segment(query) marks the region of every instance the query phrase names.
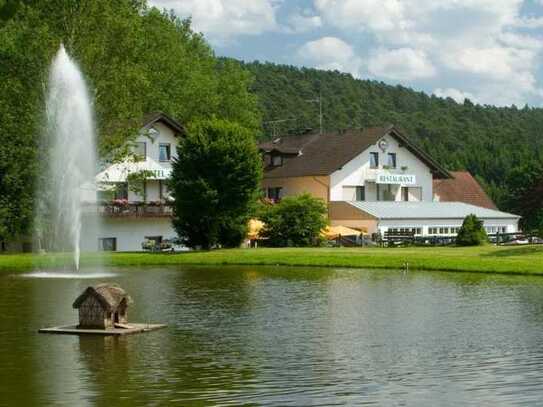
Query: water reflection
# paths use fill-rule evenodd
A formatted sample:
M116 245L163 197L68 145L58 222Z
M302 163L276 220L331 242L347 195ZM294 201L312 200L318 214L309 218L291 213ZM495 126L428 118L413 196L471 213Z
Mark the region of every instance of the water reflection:
M72 300L92 281L20 279L0 276L0 313L2 320L0 346L10 352L0 352L0 401L9 399L9 405L57 404L110 406L115 405L318 405L372 404L381 405L495 405L538 404L543 401L543 294L543 279L448 273L403 273L392 271L372 271L261 267L115 269L116 279L136 301L128 316L132 322L167 322L168 329L145 334L118 338L36 335L40 326L74 322L77 314L71 309Z

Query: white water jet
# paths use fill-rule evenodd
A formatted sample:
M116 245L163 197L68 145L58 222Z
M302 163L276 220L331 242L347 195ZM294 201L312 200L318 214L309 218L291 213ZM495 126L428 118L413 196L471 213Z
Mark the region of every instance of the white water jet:
M95 197L94 178L97 169L95 130L91 100L82 74L76 63L68 55L62 44L51 65L46 103L46 128L43 138L42 150L47 154L41 180L38 184L37 198L38 202L36 222L36 240L39 250L69 252L73 253L73 262L75 269L79 270L82 229L82 221L84 202ZM98 217L89 212L89 219L85 219L85 225L89 225L89 233L97 233Z

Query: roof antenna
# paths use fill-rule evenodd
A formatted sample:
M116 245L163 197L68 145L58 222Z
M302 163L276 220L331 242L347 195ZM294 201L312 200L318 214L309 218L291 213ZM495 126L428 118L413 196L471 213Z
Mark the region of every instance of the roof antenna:
M322 90L320 87L319 91L319 95L318 98L307 100L305 101L315 103L319 103L319 135L322 135L323 131L323 120L322 101Z

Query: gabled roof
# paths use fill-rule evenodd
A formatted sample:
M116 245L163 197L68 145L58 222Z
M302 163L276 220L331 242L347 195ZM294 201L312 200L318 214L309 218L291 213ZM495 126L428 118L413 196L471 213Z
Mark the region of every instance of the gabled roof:
M84 301L90 296L94 296L102 305L107 311L113 311L120 305L123 300L126 300L127 305L132 303L132 299L122 288L115 284L111 284L103 283L105 284L100 284L94 287L89 287L73 302L73 308L79 308Z
M453 177L449 179L435 179L433 182L433 189L434 195L438 196L439 201L446 202L462 202L485 208L496 210L497 207L490 197L486 193L474 177L468 171L449 172Z
M173 130L176 135L181 135L186 134L186 130L179 122L162 112L152 112L144 115L142 123L142 129L148 129L152 127L154 123L159 122L163 123L167 126Z
M378 202L358 201L356 202L347 202L351 205L378 219L463 219L468 215L473 214L482 219L519 219L519 216L512 214L459 202L386 202L380 201Z
M396 127L391 125L384 127L374 127L361 130L357 129L347 130L343 132L280 137L274 140L259 144L260 150L266 152L276 151L285 155L296 155L285 160L282 166L265 168L264 178L328 175L340 169L346 164L367 149L378 142L383 136L390 135L396 138L402 146L406 148L427 165L437 178L450 178L449 173L429 156L417 147Z

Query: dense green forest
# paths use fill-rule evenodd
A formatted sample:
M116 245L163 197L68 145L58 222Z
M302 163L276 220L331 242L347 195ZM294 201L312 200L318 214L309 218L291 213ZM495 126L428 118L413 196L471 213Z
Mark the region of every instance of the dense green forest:
M513 176L515 169L535 166L543 161L543 109L526 107L500 107L476 105L468 100L460 104L451 99L439 98L401 86L391 86L380 82L355 79L349 74L339 72L255 62L242 65L254 75L253 91L258 95L263 115L265 135L282 134L298 129L319 128L319 105L314 102L321 94L323 114L323 129L328 130L365 127L393 123L404 130L408 136L450 170L466 169L476 176L497 203L500 208L511 209L515 207L508 193L513 183L519 180L518 174Z
M45 162L47 152L38 148L45 117L45 99L50 64L61 43L78 63L84 74L93 100L101 157L111 159L115 152L122 155L122 147L130 137L135 137L144 114L159 110L176 118L186 125L215 117L235 122L256 133L260 130L261 120L256 98L249 90L250 75L235 62L217 59L212 49L201 35L193 32L189 22L148 6L146 0L0 0L0 138L0 240L28 236L33 218L33 200L39 162Z
M348 74L264 63L245 63L217 57L203 36L192 31L190 22L148 6L147 0L0 0L0 138L0 240L28 235L33 219L33 201L38 163L46 159L45 152L38 148L45 117L45 96L50 62L62 42L83 71L93 98L101 158L108 158L136 133L140 118L146 113L161 110L187 125L214 117L234 122L263 137L319 126L319 105L314 101L321 96L324 117L323 127L328 130L392 123L404 129L409 136L450 170L466 169L475 174L501 208L526 213L517 204L519 194L529 191L534 180L540 177L543 158L543 108L476 106L468 100L461 104L405 88L372 81L355 79Z

